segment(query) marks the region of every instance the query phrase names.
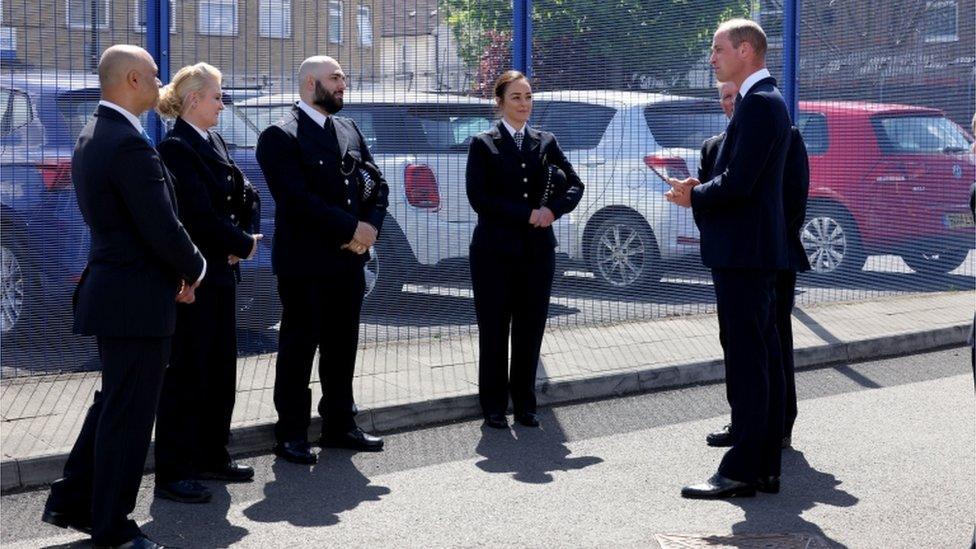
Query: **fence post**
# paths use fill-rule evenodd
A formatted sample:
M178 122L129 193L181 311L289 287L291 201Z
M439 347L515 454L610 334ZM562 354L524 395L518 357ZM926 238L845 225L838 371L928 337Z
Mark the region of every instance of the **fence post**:
M798 71L799 67L800 33L800 0L784 0L783 5L784 10L783 31L783 87L784 97L790 112L791 119L796 123L797 119L799 95L798 91L799 81Z
M146 49L157 63L159 70L159 79L166 84L170 78L169 41L170 15L170 0L145 0L146 26ZM162 139L164 127L156 112L150 112L147 116L147 131L157 144Z
M512 55L514 68L522 72L527 76L532 77L532 0L513 0L513 24Z

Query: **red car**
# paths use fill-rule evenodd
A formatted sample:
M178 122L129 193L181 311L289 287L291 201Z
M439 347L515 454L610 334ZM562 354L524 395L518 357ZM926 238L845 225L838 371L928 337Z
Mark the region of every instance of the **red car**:
M971 149L972 137L937 109L900 105L857 102L800 102L800 113L797 122L808 148L811 176L807 217L801 236L814 273L822 275L847 275L861 271L867 255L884 254L900 255L914 271L925 274L942 274L957 269L974 246L973 217L968 207L969 188L976 179L976 165Z

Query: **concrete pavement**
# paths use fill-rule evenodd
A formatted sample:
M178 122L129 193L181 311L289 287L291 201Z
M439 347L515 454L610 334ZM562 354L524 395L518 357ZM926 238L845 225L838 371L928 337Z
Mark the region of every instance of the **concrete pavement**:
M549 404L680 386L720 379L723 374L715 315L696 315L601 326L567 326L549 330L545 339L538 385L541 404ZM359 422L366 429L387 431L477 416L477 333L463 332L451 337L370 342L361 349L355 383L356 400L362 410ZM960 344L965 340L976 300L975 292L962 291L881 297L863 301L822 303L797 308L793 317L798 367L894 355ZM97 372L4 379L0 400L2 415L0 477L4 491L44 484L60 476L66 454L76 436L99 379ZM238 398L234 416L232 450L237 454L268 450L272 443L271 425L275 418L272 398L274 353L244 357L239 360ZM313 386L315 399L320 394L317 382ZM321 425L313 422L313 432Z
M232 485L207 483L215 492L215 501L204 506L152 500L152 476L146 478L133 516L153 539L183 547L539 547L755 547L950 548L967 546L973 531L976 474L973 381L966 348L958 348L920 355L808 370L798 373L799 413L793 448L784 453L783 492L730 501L693 501L679 498L681 484L702 479L715 469L723 450L706 448L703 436L727 420L723 385L712 384L544 409L541 430L516 428L509 432L482 429L476 420L389 435L383 454L359 454L335 450L325 451L314 468L285 463L266 455L243 460L257 469L256 483ZM84 537L38 522L46 490L3 496L3 547L87 547Z

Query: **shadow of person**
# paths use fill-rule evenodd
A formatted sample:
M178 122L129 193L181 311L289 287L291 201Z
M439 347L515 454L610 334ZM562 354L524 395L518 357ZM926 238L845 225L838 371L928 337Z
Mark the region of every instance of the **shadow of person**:
M245 528L231 524L227 518L231 503L231 497L225 484L208 482L206 484L213 496L211 501L204 505L191 505L174 502L159 498L154 499L150 507L151 520L140 527L149 538L161 543L170 544L183 547L229 547L240 541L248 535L249 531Z
M527 428L516 424L513 430L501 430L482 426L482 436L476 448L476 453L485 458L475 465L487 473L511 473L514 480L527 483L540 484L553 482L552 472L576 470L604 462L602 458L594 456L570 457L571 451L565 444L566 438L555 417L550 413L541 418L542 428Z
M352 461L353 452L344 450L330 450L320 453L317 465L310 467L290 463L278 458L271 467L275 478L264 487L264 499L255 503L243 511L245 516L256 522L283 522L302 527L330 526L340 523L342 513L354 509L364 502L377 501L391 492L387 486L370 485L370 480L362 474Z
M731 527L733 534L757 534L762 533L803 534L820 538L810 543L808 547L846 547L828 537L818 525L803 518L803 513L814 508L819 504L840 507L853 507L859 499L838 487L843 483L832 474L819 471L810 466L802 451L784 450L782 457L782 473L783 485L780 493L776 495L759 494L754 498L735 498L726 501L742 508L745 513L745 519Z

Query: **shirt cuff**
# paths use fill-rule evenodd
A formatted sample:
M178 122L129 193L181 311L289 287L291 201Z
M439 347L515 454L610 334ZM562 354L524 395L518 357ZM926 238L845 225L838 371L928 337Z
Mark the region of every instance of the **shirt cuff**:
M203 268L200 275L199 276L195 283L195 285L199 286L199 285L205 277L207 269L207 262L205 258L201 257L203 261Z

